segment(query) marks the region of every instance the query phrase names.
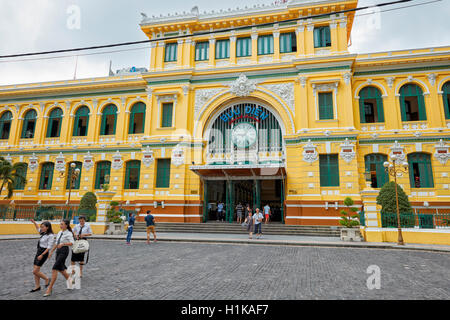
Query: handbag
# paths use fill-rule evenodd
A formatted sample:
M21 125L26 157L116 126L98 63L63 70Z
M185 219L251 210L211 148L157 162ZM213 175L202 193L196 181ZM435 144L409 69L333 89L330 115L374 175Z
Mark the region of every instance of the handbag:
M89 251L89 245L88 241L84 240L78 240L74 242L72 249L73 253L77 254L80 253L84 253L88 251Z

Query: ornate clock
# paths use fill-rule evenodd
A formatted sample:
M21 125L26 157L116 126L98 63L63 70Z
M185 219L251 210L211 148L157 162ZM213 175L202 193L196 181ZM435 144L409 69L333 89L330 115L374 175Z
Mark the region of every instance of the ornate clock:
M244 122L237 125L233 128L232 133L232 141L236 147L241 148L247 148L252 146L256 143L257 137L257 133L256 129L252 124Z

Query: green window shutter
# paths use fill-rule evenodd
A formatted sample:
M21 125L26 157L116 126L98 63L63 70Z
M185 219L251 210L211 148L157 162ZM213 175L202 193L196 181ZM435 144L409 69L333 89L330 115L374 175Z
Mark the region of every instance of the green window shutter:
M141 102L137 102L132 108L130 114L129 129L128 133L131 134L137 134L142 133L144 132L145 120L146 105ZM139 116L143 117L142 118L142 127L139 131L134 129L134 127L135 119Z
M387 174L383 165L386 160L387 162L387 156L382 154L370 154L365 156L365 170L367 171L371 171L372 164L376 165L375 166L375 170L377 183L377 188L381 188L387 181L388 183L388 174Z
M229 39L224 39L226 40L217 40L216 42L216 46L215 59L224 59L229 58L230 54L230 43Z
M408 156L409 170L410 178L410 182L411 188L416 188L414 173L414 167L417 166L418 168L418 174L420 182L420 188L433 188L434 186L433 173L432 169L431 158L429 154L423 153L414 153L409 155Z
M165 45L165 62L172 62L177 61L177 48L178 44L176 43L169 43Z
M339 186L339 171L338 156L334 154L326 155L319 155L320 183L321 187L335 187Z
M107 105L103 110L101 122L101 128L100 135L106 135L109 133L110 135L114 135L116 131L117 115L117 107L114 105ZM108 125L107 121L110 116L114 117L113 122L109 124L110 125L112 125L112 129L108 128Z
M321 46L321 41L320 37L321 33L319 28L314 28L313 34L314 38L314 48L322 47Z
M378 122L383 122L385 121L384 117L384 113L383 100L381 96L380 96L376 98L377 109L378 115Z
M325 26L324 28L323 26L324 40L323 46L331 46L331 37L330 30L329 26Z
M33 138L34 137L35 125L36 127L37 114L35 110L33 109L31 110L29 110L26 114L23 121L22 133L21 137L24 138L28 138L27 132L28 124L33 121L34 121L34 125L32 130L31 131L31 137L29 138Z
M280 53L289 53L294 52L294 47L296 47L296 34L294 33L285 33L280 35Z
M74 125L73 132L73 136L82 136L80 125L81 120L82 121L81 117L86 117L86 127L85 132L83 136L87 136L88 131L89 119L89 109L85 106L83 106L78 109L75 115Z
M17 190L24 190L25 186L25 183L22 181L20 181L16 180L14 184L14 189ZM18 168L16 173L21 175L26 178L28 166L25 162L24 164L25 164L24 168Z
M244 57L251 56L251 50L252 52L251 44L252 44L250 36L245 38L241 38L237 39L236 50L236 56L239 57Z
M169 188L170 184L170 166L171 164L170 159L158 159L157 162L157 169L156 184L156 188Z
M419 120L423 121L426 120L427 120L425 105L424 101L424 97L422 93L421 94L417 96L418 103L419 107Z
M9 139L11 125L12 119L12 114L10 111L5 111L0 119L0 139L7 140L5 139Z
M140 168L140 161L136 160L134 160L126 163L126 169L125 182L124 189L139 189Z
M173 103L163 103L162 106L162 112L161 127L172 127L173 111Z
M364 98L360 97L359 102L360 118L360 123L366 123L365 114Z
M60 136L60 132L62 120L62 116L63 114L61 109L57 108L50 113L48 120L46 137L52 137L52 133L55 129L56 131L56 135L53 137L58 137ZM54 127L56 124L57 128L56 129Z
M332 93L330 92L321 92L318 94L319 98L319 119L322 120L327 120L332 119L334 118L333 113L333 102Z
M258 37L258 55L274 54L273 53L274 48L273 43L273 35L263 35Z
M68 178L74 170L79 169L80 171L80 173L78 177L74 182L72 188L74 190L78 190L80 189L80 185L82 172L82 163L80 162L75 162L76 166L72 169L69 163L68 170L69 173L66 182L66 188L67 190L70 189L70 179Z
M110 176L111 162L107 161L97 162L95 185L95 189L101 189L101 185L106 183L105 182L106 176Z
M41 190L51 190L52 186L52 181L54 168L54 164L52 163L45 163L42 165L41 172L39 188Z
M209 58L209 42L207 41L205 42L200 42L196 44L195 55L195 61L201 61L208 60Z
M445 83L442 90L443 91L442 98L443 96L443 101L445 117L446 119L450 119L450 82L446 82L448 83Z

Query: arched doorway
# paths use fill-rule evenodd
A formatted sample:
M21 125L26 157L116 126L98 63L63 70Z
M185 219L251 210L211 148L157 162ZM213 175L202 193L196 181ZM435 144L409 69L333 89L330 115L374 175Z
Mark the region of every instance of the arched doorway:
M203 221L217 220L221 218L217 210L223 205L225 214L223 218L229 222L236 221L236 206L240 203L245 207L248 203L253 210L259 208L262 212L264 206L269 205L273 221L284 222L285 156L283 135L284 131L283 124L274 108L254 100L247 100L245 101L235 101L224 106L211 116L210 120L204 132L204 138L207 142L206 149L206 164L201 166L194 166L190 168L202 178L204 189L204 204Z

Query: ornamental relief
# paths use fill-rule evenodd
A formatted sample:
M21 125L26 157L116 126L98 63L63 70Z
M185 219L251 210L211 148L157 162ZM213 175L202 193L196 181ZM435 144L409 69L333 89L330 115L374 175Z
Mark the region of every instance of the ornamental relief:
M262 87L267 89L278 95L278 96L282 98L291 111L294 116L295 114L295 104L294 87L294 83L290 82L288 83L274 84L266 85L262 85Z
M203 107L208 101L219 93L225 89L221 88L212 88L210 89L200 89L195 91L195 103L194 108L195 116L197 116L200 111Z
M172 150L171 159L171 164L172 164L176 167L177 167L184 164L185 162L184 149L179 145L178 145Z

